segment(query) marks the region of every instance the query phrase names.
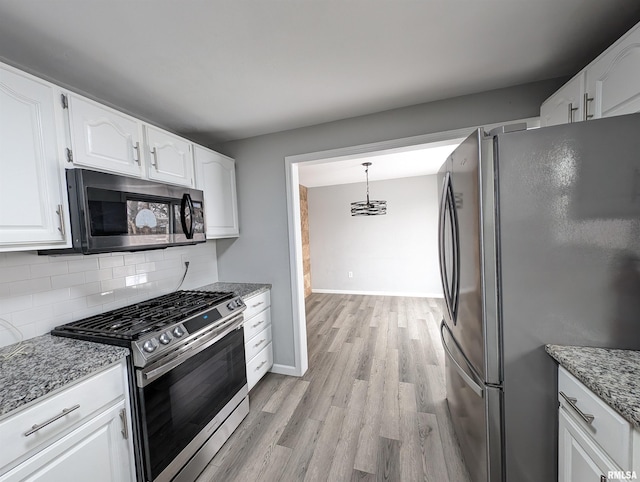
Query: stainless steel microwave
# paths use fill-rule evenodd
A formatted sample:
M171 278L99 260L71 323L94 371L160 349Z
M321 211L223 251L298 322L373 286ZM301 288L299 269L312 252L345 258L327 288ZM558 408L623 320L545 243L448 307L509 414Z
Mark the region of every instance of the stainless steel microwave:
M39 251L40 254L60 254L73 252L87 254L123 251L139 251L205 242L203 191L123 176L81 169L67 169L66 173L72 241L73 247L68 249Z

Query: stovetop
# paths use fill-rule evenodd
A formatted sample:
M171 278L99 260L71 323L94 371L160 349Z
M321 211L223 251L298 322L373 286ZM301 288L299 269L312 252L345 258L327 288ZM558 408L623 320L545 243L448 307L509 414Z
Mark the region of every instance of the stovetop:
M190 291L177 291L148 300L56 327L51 333L55 335L69 336L90 341L95 341L124 346L129 346L132 342L149 333L160 332L166 327L173 325L201 312L233 298L235 294L227 292Z

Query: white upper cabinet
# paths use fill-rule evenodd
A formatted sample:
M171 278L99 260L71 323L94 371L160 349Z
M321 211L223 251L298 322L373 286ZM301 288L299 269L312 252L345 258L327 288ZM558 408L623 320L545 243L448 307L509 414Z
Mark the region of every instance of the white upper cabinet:
M141 151L142 145L142 123L134 118L84 98L71 94L67 94L69 115L69 132L71 144L71 153L67 153L67 160L75 165L88 167L103 171L112 172L139 177L144 174L144 164Z
M151 179L192 187L194 186L192 146L188 140L174 135L149 125L145 125L146 143L146 152L149 157L148 176Z
M194 149L194 154L196 170L196 187L204 192L204 198L206 233L208 239L230 237L237 237L239 233L236 191L235 164L234 160L215 152L196 145Z
M0 251L65 247L65 224L68 229L68 216L60 166L57 121L62 121L55 107L58 93L53 85L9 67L0 64Z
M589 65L586 71L586 91L589 97L589 114L594 118L607 117L632 113L640 112L640 23Z
M640 23L628 32L543 103L540 112L542 126L546 126L596 118L607 117L640 112ZM570 117L569 109L578 108Z
M583 120L583 97L585 90L585 73L581 72L573 78L543 103L540 110L540 121L541 127L575 122Z

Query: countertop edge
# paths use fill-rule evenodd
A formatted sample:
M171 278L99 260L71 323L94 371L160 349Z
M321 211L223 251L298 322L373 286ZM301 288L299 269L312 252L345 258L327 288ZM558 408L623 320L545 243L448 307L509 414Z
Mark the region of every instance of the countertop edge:
M553 359L593 392L635 428L640 430L640 383L630 384L625 382L626 375L637 379L640 372L640 352L605 348L570 346L547 344L544 349ZM621 370L613 375L607 367L598 362L598 355L611 363L615 363L616 367ZM589 367L583 366L587 363L581 357L589 357ZM628 390L622 390L620 386L626 386ZM615 379L615 383L611 383L611 378ZM633 360L628 359L633 356Z

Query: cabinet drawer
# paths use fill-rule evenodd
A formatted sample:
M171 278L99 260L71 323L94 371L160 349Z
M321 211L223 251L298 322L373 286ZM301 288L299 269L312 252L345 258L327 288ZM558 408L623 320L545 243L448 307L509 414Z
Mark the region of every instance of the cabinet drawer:
M265 346L272 342L272 337L271 326L267 324L267 327L251 339L245 343L245 348L246 360L248 364Z
M576 399L575 405L585 414L593 415L593 421L589 424L581 418L574 408L559 394L558 398L561 405L566 411L572 415L577 425L593 438L598 445L624 470L629 470L631 463L631 424L616 412L566 370L560 367L558 383L559 391L572 398Z
M245 316L244 329L244 336L245 342L251 339L255 336L261 331L265 329L267 325L270 325L271 321L270 313L270 309L265 309L265 310L256 315L249 319Z
M31 406L0 422L0 433L2 433L3 448L0 452L0 473L4 467L25 455L39 448L52 443L70 429L101 408L118 399L123 397L125 392L124 381L124 363L119 363L80 382L54 395L47 397ZM24 435L35 425L40 425L49 420L78 405L79 407L69 412L58 419L29 435Z
M270 342L266 347L255 356L247 365L247 374L248 388L249 390L263 377L273 364L272 344Z
M245 320L253 317L266 308L270 306L270 290L259 294L245 300L244 300L247 307L244 312L244 316Z

